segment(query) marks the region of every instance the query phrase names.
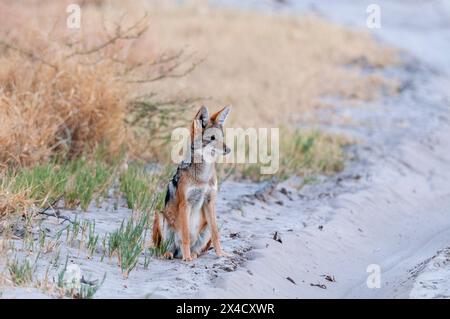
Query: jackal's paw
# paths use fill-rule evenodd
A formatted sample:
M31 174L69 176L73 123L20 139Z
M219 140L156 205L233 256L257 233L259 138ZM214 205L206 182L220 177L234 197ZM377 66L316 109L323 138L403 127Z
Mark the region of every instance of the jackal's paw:
M173 259L173 253L171 252L165 252L163 256L165 259L171 259L169 260Z
M232 255L223 251L219 251L215 253L217 254L216 255L219 257L227 257L227 258L232 256Z
M183 255L182 261L189 262L193 260L194 259L190 256L188 256L184 257Z
M191 254L192 259L197 259L199 255L197 255L199 254L194 252L192 253Z

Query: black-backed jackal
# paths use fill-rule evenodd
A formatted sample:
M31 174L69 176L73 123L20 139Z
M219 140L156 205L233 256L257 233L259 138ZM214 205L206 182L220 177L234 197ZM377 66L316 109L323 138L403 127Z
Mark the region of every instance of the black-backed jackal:
M192 122L191 133L191 148L190 161L183 162L179 165L175 174L168 185L165 201L164 211L155 213L152 238L155 246L160 247L164 244L166 258L181 257L185 261L190 261L209 249L212 243L218 256L226 256L221 247L215 209L218 186L214 160L220 155L228 154L230 150L224 143L223 125L230 111L230 107L226 107L210 116L206 107L202 106Z

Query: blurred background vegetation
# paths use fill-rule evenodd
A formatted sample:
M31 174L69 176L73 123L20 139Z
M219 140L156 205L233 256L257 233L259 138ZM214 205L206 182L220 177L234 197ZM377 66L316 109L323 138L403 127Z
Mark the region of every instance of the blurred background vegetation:
M86 209L91 201L106 194L117 179L122 185L118 188L126 198L130 207L145 210L152 207L143 196L150 189L161 192L170 167L177 166L169 160L170 134L175 127L187 125L200 104L207 104L212 110L231 103L233 108L228 127L283 127L281 137L281 160L278 178L335 173L343 168L346 157L343 148L351 142L344 136L324 132L317 127L343 118L323 117L321 111L334 109L333 99L357 105L361 102L377 98L382 94L395 94L399 84L383 76L382 69L398 63L398 53L379 44L365 32L347 30L313 16L298 17L280 16L213 7L206 1L151 1L85 0L81 2L81 29L69 29L66 25L68 1L2 0L0 4L0 164L0 214L23 212L46 206L63 197L66 206ZM259 180L268 177L259 175L258 165L223 166L223 176ZM161 167L158 174L165 176L162 182L145 174L148 162Z

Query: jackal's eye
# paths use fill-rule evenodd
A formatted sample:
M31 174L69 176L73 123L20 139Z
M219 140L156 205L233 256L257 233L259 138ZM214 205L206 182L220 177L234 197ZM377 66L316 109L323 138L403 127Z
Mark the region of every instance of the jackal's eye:
M213 140L211 141L215 140L215 136L213 134L210 138L210 140Z

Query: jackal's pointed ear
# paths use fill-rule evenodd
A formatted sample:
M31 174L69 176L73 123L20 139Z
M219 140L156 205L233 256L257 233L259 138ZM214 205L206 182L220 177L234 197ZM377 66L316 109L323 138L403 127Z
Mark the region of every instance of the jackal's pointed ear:
M201 138L203 130L202 123L200 120L196 119L194 119L192 124L191 131L191 141L192 143L200 138Z
M215 122L221 125L223 125L227 118L231 109L231 106L226 106L221 110L217 112L211 116L211 121Z
M199 120L200 121L203 128L205 128L209 120L209 113L206 107L204 106L202 106L194 118L194 122L195 120Z

